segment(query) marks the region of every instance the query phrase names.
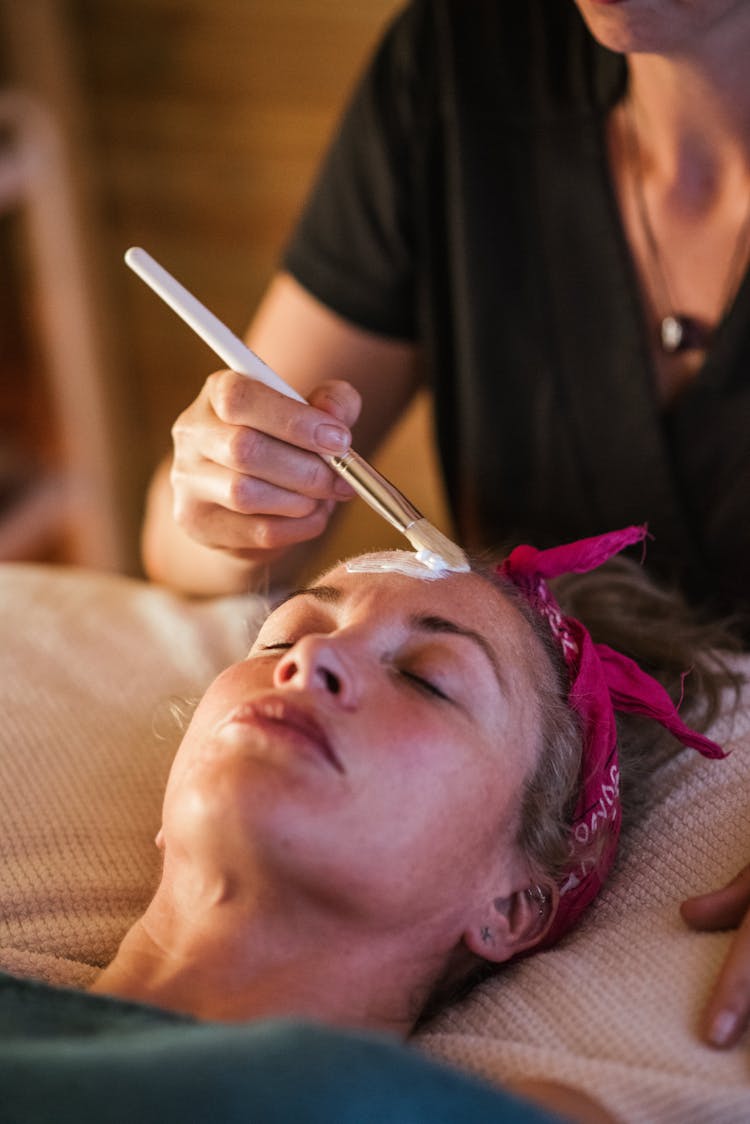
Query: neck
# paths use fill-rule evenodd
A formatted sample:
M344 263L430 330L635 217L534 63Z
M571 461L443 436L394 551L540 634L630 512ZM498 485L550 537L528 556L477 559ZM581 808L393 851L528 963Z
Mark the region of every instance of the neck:
M181 901L162 884L146 912L128 932L111 964L99 975L91 990L158 1006L208 1020L241 1021L280 1015L315 1019L335 1025L385 1031L404 1037L409 1033L441 968L410 941L408 955L403 950L403 939L384 933L375 937L356 922L318 910L269 907L269 902L249 905L223 893L202 895L202 900Z
M630 83L629 91L638 125L640 144L647 159L649 172L657 180L673 188L677 205L699 212L717 204L725 193L747 185L750 174L750 86L744 73L750 53L750 30L748 26L746 47L739 51L736 44L731 55L707 49L700 57L690 56L671 57L642 54L629 57Z
M661 397L668 402L697 374L716 328L730 307L746 267L750 229L750 101L744 89L737 91L730 77L718 82L707 51L701 58L631 55L628 98L615 111L610 122L611 160L621 197L621 206L650 313L658 327L657 375Z

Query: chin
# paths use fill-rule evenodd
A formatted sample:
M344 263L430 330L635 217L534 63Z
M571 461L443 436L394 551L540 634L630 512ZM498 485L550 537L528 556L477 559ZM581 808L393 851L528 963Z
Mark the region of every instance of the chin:
M604 47L618 54L668 54L679 46L674 25L674 16L670 19L667 12L657 10L638 0L576 0L577 5L592 35Z

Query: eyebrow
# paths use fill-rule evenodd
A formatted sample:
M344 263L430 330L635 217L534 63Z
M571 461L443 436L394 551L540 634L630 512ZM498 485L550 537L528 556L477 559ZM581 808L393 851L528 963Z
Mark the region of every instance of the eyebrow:
M416 630L423 631L433 634L445 634L463 637L475 643L483 653L489 662L501 692L507 693L507 683L493 648L485 636L473 629L437 615L417 615L409 619L410 623Z
M341 599L342 591L338 588L333 586L319 585L306 587L296 589L281 597L273 606L274 610L289 602L291 600L300 596L311 596L325 603L336 603Z

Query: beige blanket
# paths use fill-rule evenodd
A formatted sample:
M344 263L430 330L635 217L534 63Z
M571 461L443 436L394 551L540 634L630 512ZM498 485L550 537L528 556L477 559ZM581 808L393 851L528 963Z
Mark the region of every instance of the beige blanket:
M0 968L58 983L85 985L111 956L123 934L146 903L159 868L153 838L158 828L161 790L180 733L170 702L195 696L220 668L246 650L263 605L254 598L227 598L207 604L183 601L164 591L126 578L44 567L4 565L0 575ZM585 924L558 948L508 969L420 1033L419 1045L432 1054L496 1080L522 1076L548 1077L587 1089L626 1122L729 1124L750 1120L750 1058L747 1041L726 1055L703 1046L696 1039L696 1024L731 935L694 935L685 929L676 910L680 898L725 880L750 858L750 709L743 709L732 725L724 720L713 733L734 751L727 762L708 762L687 751L658 777L659 800L647 819L628 840L615 876Z

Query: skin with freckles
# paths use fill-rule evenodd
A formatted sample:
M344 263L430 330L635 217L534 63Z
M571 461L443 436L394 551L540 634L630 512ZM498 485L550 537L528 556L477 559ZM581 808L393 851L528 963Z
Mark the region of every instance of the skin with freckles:
M436 982L483 957L500 962L540 940L550 920L524 892L535 879L515 842L523 783L537 760L539 727L534 677L545 674L545 661L526 622L498 591L476 574L456 574L427 583L399 573L359 574L339 567L277 608L264 623L247 659L230 667L214 681L199 705L174 761L163 806L164 873L154 900L94 987L209 1017L234 1018L291 1013L407 1033Z
M515 798L534 750L534 709L521 675L514 670L519 643L514 611L498 602L490 634L506 632L502 689L492 661L500 662L499 644L491 648L492 660L478 643L461 635L412 627L410 616L456 619L454 582L420 597L421 584L404 577L356 577L337 572L323 585L282 605L262 628L247 662L228 669L205 696L176 760L165 801L165 832L169 833L176 804L190 819L212 813L210 802L224 800L220 778L229 777L229 807L221 804L221 837L226 842L228 815L237 817L240 836L250 815L255 846L267 846L268 861L297 869L304 860L312 882L332 879L338 892L352 884L352 908L380 917L406 909L416 900L414 873L417 861L425 862L425 888L451 902L456 890L443 873L451 855L458 859L457 878L463 881L481 851L496 851L515 825ZM487 595L484 581L461 582L463 606L458 620L472 630ZM491 816L480 826L472 811L488 783L498 792ZM452 806L457 831L445 819L444 806ZM393 878L408 853L403 881ZM359 885L367 887L363 904L355 899ZM463 863L454 849L463 842ZM442 821L440 833L429 826Z

